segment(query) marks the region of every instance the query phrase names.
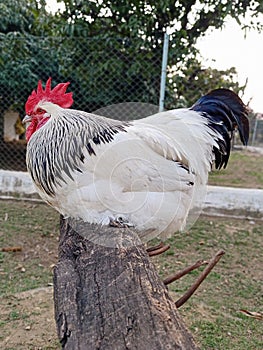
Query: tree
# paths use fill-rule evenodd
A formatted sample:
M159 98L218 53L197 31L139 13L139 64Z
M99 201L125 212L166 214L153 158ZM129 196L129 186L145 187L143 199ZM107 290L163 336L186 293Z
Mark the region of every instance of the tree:
M50 14L46 12L44 6L39 6L46 2L28 1L9 0L1 3L0 20L0 76L1 86L0 90L1 102L0 114L4 110L10 107L14 109L22 110L26 98L38 79L37 67L39 67L39 59L33 54L39 51L40 47L35 38L35 36L41 35L41 18L50 18Z
M64 350L80 349L113 349L117 350L128 349L152 350L170 349L187 350L185 349L198 350L189 332L185 326L164 284L160 279L153 264L149 261L149 257L135 230L80 223L72 226L72 220L62 220L59 250L59 260L54 271L54 285L55 317L57 325L59 339ZM111 247L97 242L111 242Z
M236 19L241 26L246 14L250 12L254 19L249 25L259 28L261 27L260 20L257 20L256 16L263 11L261 0L255 1L249 1L237 0L233 1L201 0L200 1L194 0L189 1L179 0L175 2L171 0L153 1L154 0L142 1L134 0L127 2L123 0L112 1L108 0L95 0L91 2L70 0L60 0L65 6L65 12L56 14L64 19L64 27L59 29L66 33L77 36L87 34L91 37L98 36L102 37L115 35L116 37L137 38L141 38L145 46L155 49L162 42L163 34L167 28L170 28L173 43L173 47L176 46L179 52L178 57L184 53L183 47L186 51L192 51L191 45L194 45L199 37L205 34L208 28L221 28L227 16L230 16Z
M246 87L246 83L244 86L240 86L237 80L237 74L236 69L232 67L224 71L211 68L204 68L201 62L195 58L188 61L186 66L178 68L177 66L171 68L168 74L169 83L167 91L166 104L166 109L172 108L176 103L176 107L188 107L193 105L199 97L214 89L221 88L228 88L234 90L236 93L243 94Z
M2 106L14 105L22 110L26 98L40 77L44 81L51 75L55 83L67 79L72 82L72 87L75 92L75 107L91 111L106 105L129 101L138 101L158 104L163 35L168 28L171 33L170 38L169 61L170 71L176 66L176 73L167 85L168 107L176 107L178 90L180 105L183 99L187 104L190 98L180 97L184 91L183 86L189 86L192 65L198 65L195 43L200 36L204 35L208 28L221 28L227 16L232 16L242 25L245 14L249 11L255 18L251 26L260 27L255 15L262 13L261 1L186 1L182 0L175 2L170 0L160 1L140 1L134 0L128 3L122 0L114 1L105 0L83 1L64 0L65 11L54 14L46 12L46 0L30 1L9 0L1 4L0 21L0 42L1 50L0 63L1 97L3 101ZM232 72L217 72L215 85L237 88L237 84L231 80ZM204 89L202 87L202 79L198 79L190 89L196 91L196 99ZM209 71L205 74L209 81Z
M236 74L233 67L225 71L205 70L197 59L198 50L194 47L198 38L204 35L209 28L222 28L227 17L231 16L244 28L248 27L244 17L250 12L252 20L249 26L259 29L263 27L257 17L263 10L261 1L219 1L215 0L205 1L193 0L189 1L181 0L175 2L171 0L159 1L141 1L135 0L128 2L121 0L116 1L100 0L89 2L84 1L64 0L65 11L55 15L63 21L58 27L54 28L56 35L67 35L79 38L83 36L102 41L104 43L98 53L93 49L93 60L97 62L95 70L107 78L112 71L107 68L118 66L116 78L110 79L106 85L103 93L84 78L81 83L91 95L88 104L101 105L103 101L109 104L130 100L134 102L138 100L158 104L160 77L160 69L164 31L169 30L170 36L169 61L170 71L174 71L172 78L167 84L167 107L172 108L183 105L187 106L199 97L200 93L207 92L206 87L212 88L223 87L231 88L237 92L243 91L245 87L240 87L234 78ZM105 53L110 53L109 41L115 49L110 59ZM184 94L190 88L192 92L190 98ZM196 78L193 85L189 85L195 72ZM88 56L82 65L87 69ZM93 91L96 91L96 98L91 96ZM92 48L94 42L89 42ZM196 75L201 74L205 79ZM106 61L102 59L106 56ZM116 52L120 54L115 56ZM104 95L106 91L106 99Z

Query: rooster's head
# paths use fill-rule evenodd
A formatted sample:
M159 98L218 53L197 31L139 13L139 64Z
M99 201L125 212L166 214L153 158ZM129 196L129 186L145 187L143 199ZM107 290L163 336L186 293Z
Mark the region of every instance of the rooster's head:
M45 89L43 89L41 80L38 83L37 89L32 91L31 95L28 98L25 107L26 115L23 120L24 123L30 123L27 129L26 134L26 138L28 142L33 133L46 123L49 120L50 116L45 110L40 107L43 102L50 102L58 105L63 108L69 108L73 103L72 92L66 93L67 88L70 83L68 82L59 84L52 89L51 88L51 78L49 78L46 83Z

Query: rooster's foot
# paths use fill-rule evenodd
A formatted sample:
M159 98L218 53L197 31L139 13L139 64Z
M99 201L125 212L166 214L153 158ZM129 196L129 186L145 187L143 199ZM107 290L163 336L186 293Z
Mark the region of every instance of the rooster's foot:
M118 218L110 218L109 226L119 228L124 228L133 227L134 225L129 222L126 218L120 217L116 217Z

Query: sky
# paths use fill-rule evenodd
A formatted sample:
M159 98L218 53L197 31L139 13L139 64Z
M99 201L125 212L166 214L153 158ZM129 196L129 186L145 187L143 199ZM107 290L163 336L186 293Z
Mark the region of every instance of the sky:
M217 69L226 69L235 66L238 73L238 81L243 85L248 78L248 81L244 96L242 98L245 104L250 101L250 107L256 112L263 113L263 32L259 33L255 30L247 31L245 38L245 34L234 20L229 20L223 29L211 31L203 38L199 39L197 46L201 52L201 55L205 58L204 63L205 66L210 66Z
M222 30L211 30L202 38L198 40L197 46L199 49L203 58L203 63L205 67L211 67L224 70L235 66L238 74L237 79L242 86L248 79L247 87L244 96L241 97L246 105L249 102L250 107L256 112L263 113L263 32L259 33L255 30L247 31L245 37L245 33L231 17L226 23ZM57 4L55 0L48 0L50 10L56 10L61 7L61 4Z

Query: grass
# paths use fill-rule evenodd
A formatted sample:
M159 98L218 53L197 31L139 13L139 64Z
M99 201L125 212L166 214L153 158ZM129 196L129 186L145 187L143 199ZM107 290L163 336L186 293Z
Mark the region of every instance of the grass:
M183 234L177 234L167 241L171 246L170 250L160 256L153 258L161 277L165 277L200 259L208 259L220 249L224 249L226 253L212 272L195 294L179 311L198 342L202 350L238 350L259 349L262 341L262 322L244 315L238 310L245 309L251 311L262 312L262 274L263 258L262 239L263 235L261 223L242 220L225 220L213 218L200 218L191 230ZM34 320L42 317L38 309L25 309L21 308L21 303L14 302L12 295L32 288L48 286L52 281L52 266L56 261L58 234L58 215L53 209L43 204L32 205L28 203L15 201L0 201L0 218L1 222L0 237L1 247L22 246L22 252L6 253L2 252L0 259L1 284L0 288L5 309L4 316L0 318L0 326L6 335L12 329L19 330L35 324ZM170 285L169 290L175 301L181 296L193 282L202 269L202 267ZM59 349L54 329L53 332L53 344L45 349ZM31 349L29 346L20 349ZM52 306L52 299L48 303Z
M42 293L37 293L35 297L30 295L22 296L23 292L38 288L52 285L52 266L57 262L57 252L59 221L59 215L51 208L43 204L32 204L28 202L14 201L0 201L0 248L13 247L19 247L22 251L12 252L0 252L0 273L1 277L0 290L0 302L1 306L0 323L0 348L6 350L16 349L23 350L39 349L56 350L60 348L56 334L53 316L53 307L52 294Z
M7 200L1 203L0 219L1 223L0 236L0 245L2 248L9 247L20 247L23 251L14 253L0 253L1 280L0 289L0 295L15 293L43 286L52 283L52 261L56 263L56 255L59 223L58 218L58 214L52 209L43 204L37 205L27 203L13 202L11 206Z
M262 277L263 256L262 241L263 235L262 224L247 221L210 219L200 218L194 227L183 236L177 235L168 241L174 254L166 253L155 259L160 273L163 277L171 274L174 270L178 270L200 259L208 259L220 249L224 249L226 253L215 268L196 293L180 310L187 324L198 341L202 349L208 350L213 349L236 350L261 349L263 339L262 322L243 315L239 309L245 309L251 311L262 312ZM183 294L195 279L199 272L195 271L170 285L169 289L176 301Z
M258 154L251 153L247 151L236 151L231 153L230 157L229 162L226 169L216 170L210 173L209 178L209 185L230 186L234 187L255 188L263 188L263 159L262 155Z

